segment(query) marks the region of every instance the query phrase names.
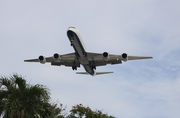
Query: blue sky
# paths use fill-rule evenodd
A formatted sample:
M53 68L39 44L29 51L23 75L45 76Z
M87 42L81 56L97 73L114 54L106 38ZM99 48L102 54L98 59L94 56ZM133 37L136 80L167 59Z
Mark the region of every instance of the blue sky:
M68 0L64 1L56 0L51 1L45 0L34 1L36 0L27 1L19 0L15 1L11 0L8 1L2 0L0 2L0 52L1 56L0 61L0 75L7 76L13 73L17 73L23 75L32 84L41 84L47 86L51 92L52 101L58 101L64 104L69 109L74 105L81 103L85 106L89 106L93 109L103 109L104 112L119 118L179 118L180 100L180 36L180 9L178 0L135 0L114 0L110 1L106 0L97 1L93 0L89 1L77 0L72 1ZM130 55L149 56L153 56L153 60L132 61L128 61L120 65L110 65L102 67L98 67L96 71L114 71L114 74L104 75L94 77L81 75L76 75L74 71L70 68L64 67L55 67L48 64L30 63L26 63L22 60L33 58L37 58L39 55L50 56L57 52L61 54L69 53L74 51L67 37L66 33L68 26L74 26L79 30L88 51L102 53L106 51L113 54L121 54L125 52ZM82 67L77 71L83 71Z

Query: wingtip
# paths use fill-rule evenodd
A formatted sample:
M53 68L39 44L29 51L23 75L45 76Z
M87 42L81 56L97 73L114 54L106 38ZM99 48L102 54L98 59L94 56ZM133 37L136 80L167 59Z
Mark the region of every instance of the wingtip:
M152 59L154 57L147 57L144 59Z

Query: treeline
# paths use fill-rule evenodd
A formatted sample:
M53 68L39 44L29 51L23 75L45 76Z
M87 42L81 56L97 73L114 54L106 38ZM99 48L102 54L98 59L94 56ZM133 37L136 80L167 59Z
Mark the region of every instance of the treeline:
M81 104L72 107L72 108L68 113L66 110L63 106L63 104L50 102L50 93L49 89L42 85L37 84L35 85L31 85L27 83L26 79L25 79L21 76L17 74L13 74L13 75L7 77L5 76L1 76L0 79L0 117L3 118L116 118L114 117L102 112L101 110L96 110L94 111L90 109L92 108L86 107L85 107Z

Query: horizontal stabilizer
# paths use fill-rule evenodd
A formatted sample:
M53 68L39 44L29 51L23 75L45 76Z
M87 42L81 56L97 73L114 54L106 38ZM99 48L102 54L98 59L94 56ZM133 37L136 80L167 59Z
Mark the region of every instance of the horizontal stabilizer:
M107 74L113 73L115 72L96 72L96 75ZM86 72L76 72L76 74L84 74L88 75L88 73Z

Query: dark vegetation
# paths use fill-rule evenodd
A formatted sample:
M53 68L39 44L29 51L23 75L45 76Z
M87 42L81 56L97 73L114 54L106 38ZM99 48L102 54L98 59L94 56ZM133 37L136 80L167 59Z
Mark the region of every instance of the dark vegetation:
M50 102L50 93L49 89L42 85L37 84L33 85L27 84L27 82L22 76L15 74L12 75L8 77L4 76L0 77L0 117L5 118L115 118L112 116L110 116L104 113L100 110L96 110L94 111L89 108L90 107L85 107L81 104L72 107L72 109L67 113L65 109L62 104L58 103L54 103Z

